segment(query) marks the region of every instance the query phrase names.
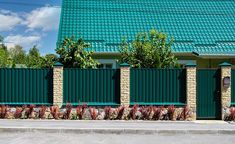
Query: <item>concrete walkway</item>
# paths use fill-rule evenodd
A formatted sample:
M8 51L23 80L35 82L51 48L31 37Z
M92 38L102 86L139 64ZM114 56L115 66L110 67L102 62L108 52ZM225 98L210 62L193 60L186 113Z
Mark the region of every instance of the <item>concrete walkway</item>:
M221 121L206 121L184 122L173 122L169 121L165 122L159 121L73 121L67 120L69 121L61 120L0 120L0 133L15 132L38 132L61 133L96 133L105 134L103 133L112 134L119 134L123 133L134 134L140 134L138 133L145 134L235 134L235 123L229 123Z

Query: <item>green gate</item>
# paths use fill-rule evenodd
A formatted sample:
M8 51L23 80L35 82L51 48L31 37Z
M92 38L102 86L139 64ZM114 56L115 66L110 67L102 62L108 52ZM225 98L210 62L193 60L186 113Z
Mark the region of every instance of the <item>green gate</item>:
M220 95L220 70L218 69L198 69L197 72L197 119L221 119L221 114Z
M231 83L232 81L231 86L231 105L233 105L234 107L235 103L235 69L232 69L231 72Z

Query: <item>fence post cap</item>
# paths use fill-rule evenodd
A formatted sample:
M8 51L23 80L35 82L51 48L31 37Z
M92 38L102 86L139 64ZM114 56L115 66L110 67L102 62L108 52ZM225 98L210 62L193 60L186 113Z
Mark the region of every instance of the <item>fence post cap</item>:
M184 66L187 67L196 67L196 64L193 62L189 62Z
M231 66L231 64L227 62L224 62L218 66L223 67Z
M120 64L120 67L127 67L131 66L127 63L124 63Z
M63 66L63 64L59 62L55 62L53 66Z

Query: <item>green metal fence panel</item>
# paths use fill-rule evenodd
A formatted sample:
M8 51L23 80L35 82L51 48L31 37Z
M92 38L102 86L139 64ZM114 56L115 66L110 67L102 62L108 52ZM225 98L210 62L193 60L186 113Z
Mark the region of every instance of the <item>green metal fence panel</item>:
M131 104L148 105L183 105L185 104L186 96L186 70L184 69L131 69L130 84L131 90L130 88L131 98Z
M18 69L3 68L1 69L0 70L0 103L3 104L11 105L32 104L42 105L41 104L47 105L52 104L53 96L53 73L52 69L26 69L22 68Z
M235 105L235 69L232 69L231 72L231 104L234 105Z
M63 100L64 104L68 102L73 104L74 105L85 103L89 105L118 105L120 102L120 70L118 69L87 69L65 68L64 71L63 97Z
M198 69L197 72L197 118L200 119L220 119L221 110L220 99L220 70L218 69Z

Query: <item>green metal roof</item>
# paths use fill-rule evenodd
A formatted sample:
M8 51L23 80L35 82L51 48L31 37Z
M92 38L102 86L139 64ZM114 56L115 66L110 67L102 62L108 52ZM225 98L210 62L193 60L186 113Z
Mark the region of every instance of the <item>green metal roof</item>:
M130 43L138 32L148 31L153 28L166 33L170 36L174 36L175 42L173 49L175 53L192 53L213 55L214 54L235 55L235 1L231 0L168 0L63 0L58 40L59 43L64 37L73 35L77 37L82 37L93 45L90 49L96 52L103 52L107 53L118 52L118 48L122 37L126 37Z

